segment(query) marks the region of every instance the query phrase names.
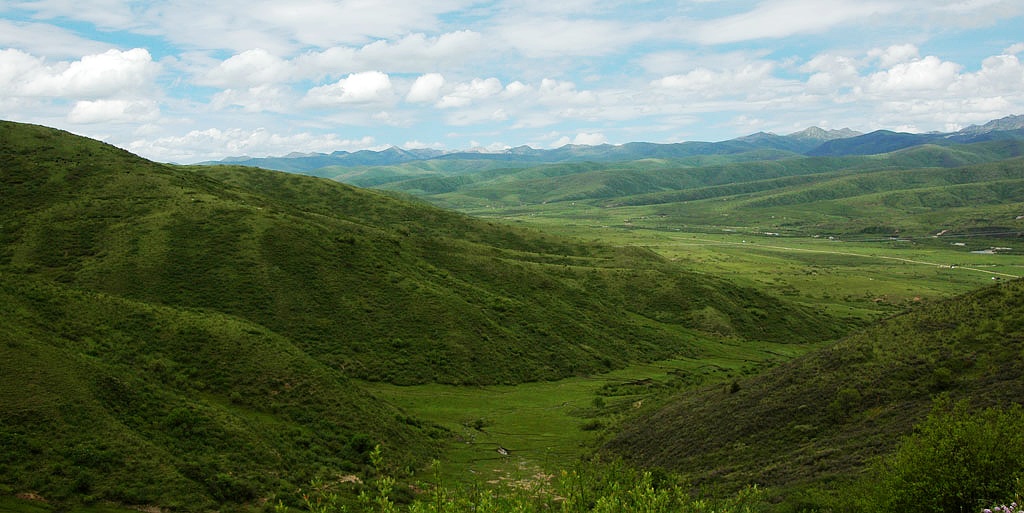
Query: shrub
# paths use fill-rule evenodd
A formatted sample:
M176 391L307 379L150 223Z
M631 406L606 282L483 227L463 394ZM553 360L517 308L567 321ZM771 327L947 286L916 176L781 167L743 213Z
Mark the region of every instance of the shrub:
M953 403L947 399L940 399L929 416L917 428L913 434L902 441L897 450L874 467L874 503L864 508L875 511L928 512L947 512L980 511L983 507L1014 495L1017 481L1024 473L1024 410L1018 405L1006 410L989 409L979 412L971 412L964 402Z

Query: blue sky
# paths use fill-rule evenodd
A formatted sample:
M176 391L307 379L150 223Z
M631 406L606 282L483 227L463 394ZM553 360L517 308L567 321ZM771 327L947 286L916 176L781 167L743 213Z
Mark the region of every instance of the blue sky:
M0 3L0 118L49 125L103 140L155 160L186 163L242 155L259 156L389 147L494 150L522 145L547 148L570 144L723 140L760 131L787 134L812 126L861 130L948 131L1024 111L1024 3L1020 0L743 0L658 1L570 0L338 0L240 1L7 0Z

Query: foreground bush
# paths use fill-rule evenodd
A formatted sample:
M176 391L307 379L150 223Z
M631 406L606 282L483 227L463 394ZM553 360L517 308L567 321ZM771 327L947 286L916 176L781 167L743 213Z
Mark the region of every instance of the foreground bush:
M1018 481L1024 474L1024 410L1017 405L1007 410L989 409L979 412L971 412L964 402L954 403L942 399L936 405L932 413L920 424L912 435L904 439L895 452L876 466L869 487L872 491L862 509L867 511L934 512L958 513L982 511L984 507L1013 496L1019 491Z
M673 481L661 473L641 472L617 463L609 464L596 463L582 466L577 470L560 472L558 476L539 476L496 486L473 486L450 487L438 482L421 484L429 489L406 507L409 513L520 513L543 512L581 513L753 513L766 511L767 504L764 492L756 487L747 488L727 498L693 497L682 484ZM393 477L381 475L365 488L356 507L346 507L320 483L313 488L320 492L303 495L303 507L313 513L370 512L393 513L401 510L392 497L396 490ZM381 469L379 447L374 453L374 466ZM280 507L278 513L285 513L286 508Z

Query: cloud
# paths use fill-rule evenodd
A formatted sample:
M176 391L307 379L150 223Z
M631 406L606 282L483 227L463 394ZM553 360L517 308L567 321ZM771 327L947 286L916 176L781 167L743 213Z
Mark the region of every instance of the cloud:
M540 103L557 105L561 106L570 105L590 105L595 104L598 100L597 95L591 91L577 91L575 84L571 82L546 78L542 80L538 90L538 100Z
M291 111L295 101L294 96L289 88L266 84L242 89L228 89L215 94L212 98L210 103L211 107L217 110L238 107L243 111L251 113L260 112L275 112L282 113Z
M192 130L182 136L171 136L152 139L138 139L126 145L130 151L168 162L195 162L199 160L243 155L264 156L282 155L292 152L310 153L315 152L327 153L338 150L354 151L364 149L383 149L376 147L374 137L367 136L356 139L345 139L332 134L316 134L305 132L286 134L272 132L263 128L251 129L225 129L212 128L203 130Z
M1022 43L1017 43L1005 49L1003 53L1007 55L1015 55L1024 52L1024 42L1020 42Z
M738 68L718 71L705 68L699 68L684 74L671 75L652 81L651 85L655 88L670 94L682 94L707 98L733 96L758 89L760 85L772 78L772 73L775 68L775 63L762 61L748 64Z
M403 143L400 147L406 149L412 150L419 149L425 149L444 150L445 146L440 143L427 143L417 140L411 140Z
M573 144L580 145L587 145L594 146L604 144L608 141L605 135L601 133L579 133L573 140Z
M83 38L69 31L50 24L39 23L17 22L0 19L0 47L17 48L32 54L49 57L79 57L85 54L94 54L103 52L110 49L112 45Z
M154 121L160 117L160 110L156 102L149 100L98 100L92 101L84 100L77 102L68 115L68 122L79 124L114 123L138 123Z
M605 135L600 133L591 133L583 132L577 134L575 137L570 139L568 136L562 136L547 145L551 148L559 148L570 144L575 145L597 146L607 143L607 139Z
M509 119L509 114L504 108L485 107L483 108L460 110L453 112L446 117L446 122L453 126L464 126L498 122L502 122Z
M354 73L332 84L311 88L302 102L312 106L334 106L346 104L358 104L377 103L389 100L392 92L392 85L388 75L378 71L371 71L367 72Z
M293 65L261 48L257 48L234 55L221 63L196 80L196 84L223 87L237 87L270 84L291 80Z
M436 101L439 97L445 82L443 75L436 73L430 73L421 76L416 79L406 97L406 101L412 103L430 103Z
M855 87L861 79L856 60L852 57L837 55L822 54L816 56L806 63L799 67L800 71L811 74L806 83L806 90L811 93L827 93L836 91L845 87Z
M464 107L471 104L476 100L484 99L500 93L503 89L501 82L497 78L493 78L482 79L476 78L471 81L457 84L452 92L443 96L436 105L441 108L451 108Z
M868 53L869 57L878 59L878 66L882 68L890 68L898 64L910 62L919 58L919 51L916 45L910 44L905 44L901 45L894 45L884 49L873 49Z
M869 76L866 81L866 90L872 93L883 94L945 90L957 80L961 66L955 63L941 60L934 56L928 56L924 58L894 65L888 70L877 72Z
M442 65L465 61L485 55L486 42L480 33L468 29L442 34L436 37L429 37L421 33L410 34L392 42L385 40L379 40L364 46L355 54L356 64L386 63L388 68L397 72L412 72L436 69Z
M505 89L503 93L506 98L515 98L529 93L532 89L531 87L519 81L513 81L505 86Z
M693 37L698 42L711 45L740 42L768 38L782 38L800 34L821 33L836 26L893 12L900 9L899 3L892 2L828 0L765 0L758 4L752 11L713 20L700 24Z
M555 19L539 17L525 18L521 17L503 21L494 30L494 34L507 45L529 58L542 58L572 56L599 56L623 52L635 43L648 39L660 30L646 24L633 25L614 21L591 19Z
M84 56L80 60L49 65L42 59L17 50L0 50L0 93L15 96L58 97L77 99L94 99L151 89L153 80L159 68L146 49L137 48L128 51L110 50L104 53Z
M144 23L140 18L145 18L146 2L126 2L122 0L25 0L17 3L17 8L35 13L33 18L42 19L50 19L65 18L84 21L103 29L112 30L123 30L137 28Z
M953 93L963 97L979 96L1000 97L1004 96L1009 97L1024 98L1024 65L1016 55L1003 54L989 57L983 60L981 69L974 73L962 74L953 89Z
M222 0L215 2L203 0L180 0L128 2L121 0L21 0L13 3L33 19L74 20L93 25L105 32L131 32L159 38L187 49L243 51L259 47L280 55L309 48L329 48L340 45L357 45L379 40L390 40L414 33L432 33L442 26L440 16L459 11L474 4L476 0L436 0L429 2L406 0L292 0L285 2L274 0Z
M924 11L918 14L918 20L922 17L930 23L958 29L985 27L1018 16L1024 12L1024 4L1016 0L939 0L929 3Z
M487 57L487 45L480 33L467 30L462 30L429 37L421 33L409 34L395 40L381 39L360 47L344 46L335 46L318 51L309 51L297 57L293 61L300 74L307 77L336 76L347 71L360 71L368 69L386 69L394 73L409 73L426 72L458 65Z

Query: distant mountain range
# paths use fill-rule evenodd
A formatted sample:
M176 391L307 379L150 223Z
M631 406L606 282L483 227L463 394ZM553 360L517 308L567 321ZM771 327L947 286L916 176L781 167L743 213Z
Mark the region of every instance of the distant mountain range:
M354 152L338 151L331 153L294 153L279 157L234 157L203 163L213 165L243 165L290 172L305 173L328 167L390 166L419 161L469 160L515 163L519 165L570 162L613 162L653 158L660 159L682 158L706 155L730 155L754 152L779 152L811 156L836 156L880 154L925 144L948 145L964 144L999 139L1024 139L1024 115L1012 115L980 125L974 125L956 132L920 134L879 130L865 134L846 128L830 131L815 126L784 136L763 132L720 142L688 142L664 144L636 142L619 145L567 145L554 149L537 149L527 146L521 146L498 152L468 151L447 152L429 149L404 149L393 147L380 151L363 150Z

